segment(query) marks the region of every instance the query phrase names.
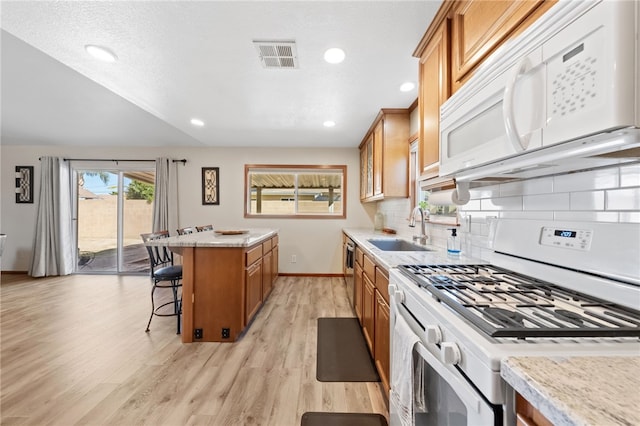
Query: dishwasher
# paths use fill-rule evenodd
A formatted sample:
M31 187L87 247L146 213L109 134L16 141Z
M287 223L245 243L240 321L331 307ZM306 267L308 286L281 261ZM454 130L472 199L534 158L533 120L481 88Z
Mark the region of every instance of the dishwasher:
M343 269L344 279L346 284L346 288L349 301L352 307L354 306L354 273L355 243L350 239L346 237L344 244L344 262Z

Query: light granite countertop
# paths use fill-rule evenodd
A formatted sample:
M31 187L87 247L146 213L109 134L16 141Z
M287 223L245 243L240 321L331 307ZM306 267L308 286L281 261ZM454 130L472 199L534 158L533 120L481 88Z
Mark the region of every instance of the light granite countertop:
M150 241L146 245L158 246L179 247L249 247L274 236L278 233L278 229L262 229L252 228L250 229L242 229L243 233L231 235L227 235L219 234L220 230L198 232L191 234L173 236L168 238Z
M555 357L510 357L503 361L501 367L501 377L556 426L587 426L640 425L640 354L636 356L621 356L601 357L597 356Z
M395 240L399 239L412 242L410 238L405 238L394 235L372 230L371 228L344 228L343 232L353 240L357 246L358 246L375 259L379 265L388 270L399 265L406 264L471 264L488 263L479 259L466 256L463 254L458 258L448 256L445 249L436 246L428 245L423 246L430 251L383 251L372 244L367 240L374 239L378 240L383 239Z

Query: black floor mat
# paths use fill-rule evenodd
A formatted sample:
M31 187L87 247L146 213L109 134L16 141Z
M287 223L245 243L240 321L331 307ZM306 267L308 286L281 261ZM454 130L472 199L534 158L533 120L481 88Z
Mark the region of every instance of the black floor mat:
M387 426L387 422L384 416L377 414L353 413L340 413L318 412L307 412L303 414L301 421L301 426Z
M380 380L372 359L369 352L357 318L318 318L317 352L317 380L324 382L375 382Z

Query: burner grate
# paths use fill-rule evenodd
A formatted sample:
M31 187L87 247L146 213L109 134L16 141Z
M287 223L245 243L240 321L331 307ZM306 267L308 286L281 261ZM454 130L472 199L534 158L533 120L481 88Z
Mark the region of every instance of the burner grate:
M399 270L414 282L423 287L439 301L448 306L491 337L513 337L517 338L542 337L640 337L640 312L630 309L540 280L490 265L400 265Z

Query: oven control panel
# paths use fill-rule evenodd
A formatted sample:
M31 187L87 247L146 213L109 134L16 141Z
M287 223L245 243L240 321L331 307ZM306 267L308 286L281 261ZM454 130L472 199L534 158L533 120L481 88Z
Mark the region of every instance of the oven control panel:
M541 233L540 244L554 247L571 249L587 251L590 250L593 234L592 230L567 229L563 228L547 227L543 227Z

